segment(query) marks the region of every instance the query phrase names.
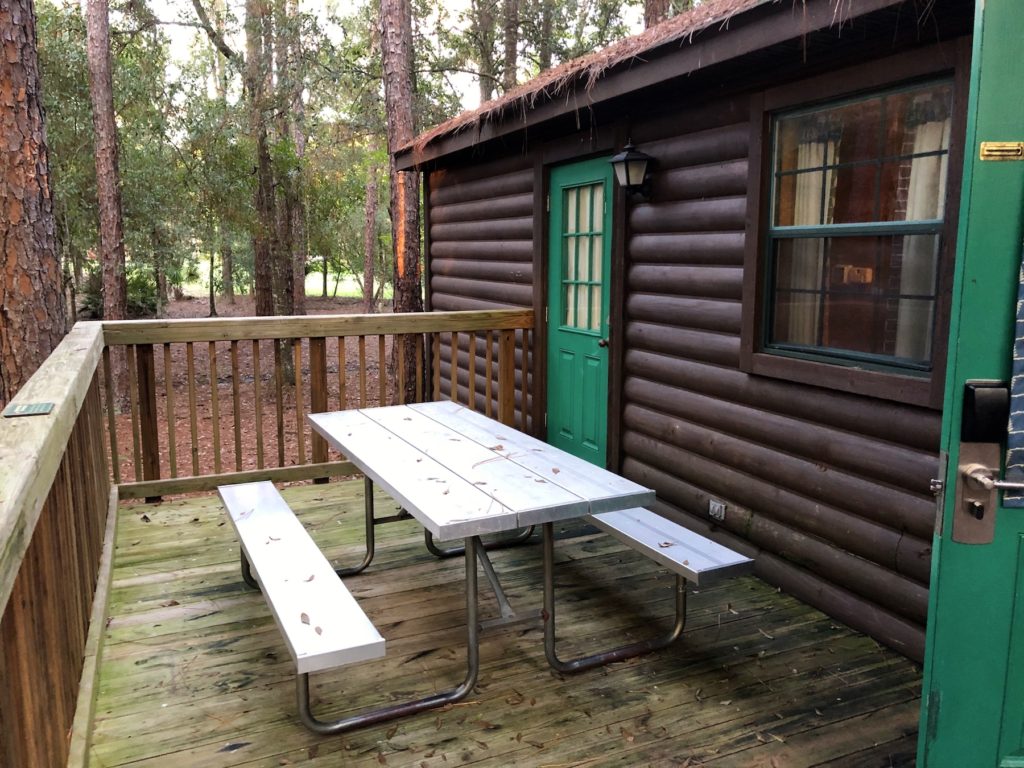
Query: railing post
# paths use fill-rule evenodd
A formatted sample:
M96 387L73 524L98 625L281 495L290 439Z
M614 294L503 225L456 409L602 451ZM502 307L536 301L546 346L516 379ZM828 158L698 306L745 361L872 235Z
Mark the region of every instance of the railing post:
M513 330L504 330L499 333L498 366L498 420L505 425L514 426L515 406L515 336Z
M328 410L327 370L327 362L326 339L322 337L310 337L309 342L310 395L310 413L324 412ZM326 463L328 459L328 447L326 441L319 434L312 432L312 463ZM328 478L316 478L314 483L326 483ZM300 430L305 427L300 424Z
M142 456L143 480L160 480L160 458L156 393L156 379L153 344L145 344L136 346L136 358ZM159 501L161 497L148 497L146 503Z

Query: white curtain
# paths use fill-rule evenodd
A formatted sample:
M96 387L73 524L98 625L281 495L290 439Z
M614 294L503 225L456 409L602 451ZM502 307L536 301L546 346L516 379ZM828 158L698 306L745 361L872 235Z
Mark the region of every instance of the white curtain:
M941 219L946 184L948 153L913 158L907 197L906 221ZM898 305L897 330L895 356L926 361L931 355L931 328L935 302L900 298ZM935 236L905 237L900 278L900 294L931 296L935 289L937 259ZM949 146L950 119L922 122L914 130L914 153L937 152Z
M821 309L821 296L818 292L821 286L824 263L824 240L817 238L798 238L791 241L792 255L789 287L798 290L816 291L813 293L788 293L790 304L786 341L797 344L816 345ZM793 223L798 226L806 226L830 223L832 190L834 173L831 169L816 173L800 173L796 177ZM835 157L835 142L809 141L798 145L798 169L823 168L827 159ZM828 192L825 208L825 222L821 221L822 189Z

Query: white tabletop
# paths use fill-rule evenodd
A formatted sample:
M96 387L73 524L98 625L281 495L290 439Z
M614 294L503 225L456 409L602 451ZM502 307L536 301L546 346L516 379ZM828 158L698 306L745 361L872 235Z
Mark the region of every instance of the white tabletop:
M314 429L378 485L382 487L437 537L448 540L515 529L537 524L650 504L655 498L654 492L453 402L432 402L406 406L395 406L313 414L308 417Z

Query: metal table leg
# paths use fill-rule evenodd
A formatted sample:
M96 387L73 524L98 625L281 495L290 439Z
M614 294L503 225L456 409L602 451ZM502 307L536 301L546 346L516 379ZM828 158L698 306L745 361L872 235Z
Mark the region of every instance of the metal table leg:
M365 538L366 550L364 558L358 566L336 569L336 573L339 577L355 575L363 571L372 561L375 554L375 531L373 485L372 479L364 476L364 503L365 525Z
M309 673L297 675L297 694L300 719L307 728L320 735L333 735L364 726L378 723L459 701L473 689L477 681L479 669L479 639L477 573L476 569L477 549L480 545L478 536L465 539L467 654L467 671L464 680L455 688L419 699L361 712L333 721L320 721L312 714L309 691Z
M556 653L554 582L554 547L553 524L546 522L543 526L543 613L545 653L550 665L559 672L577 672L647 653L665 647L675 641L681 634L685 626L686 608L686 581L681 575L676 575L674 588L675 602L675 622L668 634L661 637L638 642L567 661L560 660Z

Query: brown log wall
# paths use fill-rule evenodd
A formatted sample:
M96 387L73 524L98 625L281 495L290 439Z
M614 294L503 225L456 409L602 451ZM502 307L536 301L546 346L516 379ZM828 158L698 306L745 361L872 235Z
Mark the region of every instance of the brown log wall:
M737 122L680 135L667 131L647 137L642 148L660 161L650 203L635 205L629 213L625 263L626 284L622 438L623 473L657 490L660 513L756 556L758 575L914 658L922 658L935 501L929 490L930 478L938 476L939 412L743 373L739 368L749 123ZM723 522L709 519L709 501L724 501L728 508Z
M71 727L74 719L87 633L109 502L110 483L103 448L103 421L99 387L94 379L88 391L19 570L0 624L0 765L24 768L49 768L66 765Z
M457 171L436 171L429 176L428 238L429 256L429 302L431 311L531 307L533 303L534 220L533 215L533 165L523 157L477 165ZM447 338L441 344L441 397L455 399L485 412L485 392L479 387L470 396L469 383L471 338L463 333L455 345ZM531 431L532 377L532 335L516 332L516 425ZM479 335L475 341L477 378L485 377L486 339ZM456 349L456 392L453 398L451 381L453 345ZM497 337L492 340L492 360L497 360ZM496 370L491 372L493 392L497 392Z
M758 575L913 658L922 659L935 503L928 484L936 476L941 415L937 411L746 373L739 369L748 183L749 108L744 99L734 99L720 109L702 108L685 118L677 114L634 128L633 136L658 162L649 203L627 204L624 257L618 268L625 279L622 346L621 412L617 413L622 473L657 490L659 512L756 557ZM431 174L430 216L432 305L435 310L530 305L534 291L532 266L534 217L533 172L518 158ZM458 398L465 403L469 361L467 339L458 353ZM713 522L707 513L711 499L727 504L725 520ZM451 347L442 350L442 372L451 371Z

